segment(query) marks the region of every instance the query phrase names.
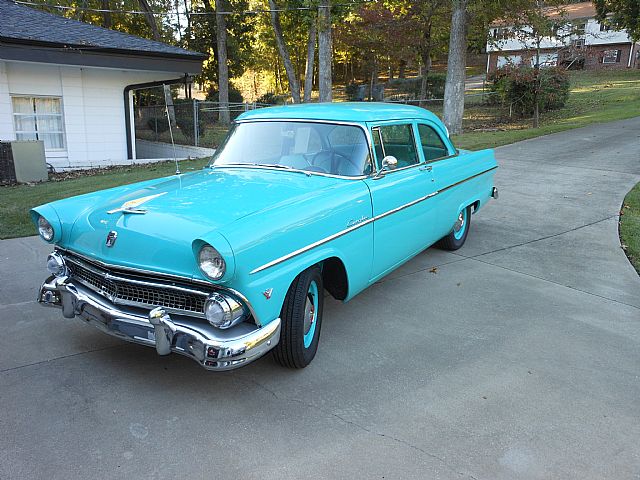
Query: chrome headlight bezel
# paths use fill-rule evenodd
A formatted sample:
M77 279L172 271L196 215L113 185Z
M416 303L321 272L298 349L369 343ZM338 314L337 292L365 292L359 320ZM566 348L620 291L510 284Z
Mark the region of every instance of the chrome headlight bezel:
M38 232L40 236L44 241L48 242L52 242L55 236L55 230L51 224L44 216L40 215L38 218L37 224L38 228Z
M203 274L208 278L215 281L219 280L224 277L226 270L226 263L223 257L215 248L208 244L204 244L198 252L198 265Z
M63 277L68 276L69 272L65 261L63 257L58 252L54 251L48 255L47 260L47 270L53 275L57 277Z
M204 310L206 318L212 326L223 329L229 328L233 326L246 318L247 314L243 305L230 296L217 293L213 293L206 301Z

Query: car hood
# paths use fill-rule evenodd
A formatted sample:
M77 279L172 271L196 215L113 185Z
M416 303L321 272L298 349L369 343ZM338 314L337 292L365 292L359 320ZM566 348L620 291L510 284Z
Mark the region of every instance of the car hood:
M83 212L77 217L65 242L68 248L107 263L189 276L199 273L191 246L194 240L216 238L226 243L222 236L213 234L222 230L224 226L248 215L296 203L300 199L316 195L337 183L336 179L315 175L309 176L301 173L263 169L226 167L207 169L195 173L170 177L152 184L146 183L139 188L123 187L80 197L84 206ZM118 235L112 246L107 246L107 236L112 230ZM131 205L141 213L127 213L120 210L125 205ZM229 245L214 245L221 250L230 249ZM64 200L55 209L64 211Z

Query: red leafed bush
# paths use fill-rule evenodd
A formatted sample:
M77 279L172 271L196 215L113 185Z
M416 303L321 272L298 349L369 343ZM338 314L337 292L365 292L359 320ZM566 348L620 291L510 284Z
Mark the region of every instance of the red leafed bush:
M525 66L512 67L508 66L496 71L492 79L491 90L496 94L492 96L494 102L510 106L513 113L524 117L532 115L535 109L536 75L535 69ZM539 103L540 111L548 111L564 107L568 98L570 84L568 75L564 69L557 67L544 67L539 70L540 79Z

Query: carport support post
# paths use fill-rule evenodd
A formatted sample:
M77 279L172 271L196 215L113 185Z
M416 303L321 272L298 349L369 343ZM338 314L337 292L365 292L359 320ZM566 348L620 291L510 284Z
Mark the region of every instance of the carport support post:
M193 99L193 114L194 136L194 143L196 147L199 146L199 122L198 107L198 103L197 99Z
M135 121L134 98L134 90L128 90L128 104L129 114L130 132L132 133L130 141L131 155L131 159L132 163L135 163L137 159L135 136Z

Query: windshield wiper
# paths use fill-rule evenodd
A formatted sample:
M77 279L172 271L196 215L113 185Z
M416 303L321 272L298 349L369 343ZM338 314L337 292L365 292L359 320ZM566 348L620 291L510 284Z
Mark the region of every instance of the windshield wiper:
M308 176L311 176L311 172L307 172L307 171L295 168L288 165L278 164L251 163L229 163L225 164L218 165L221 167L228 166L245 166L260 167L264 167L282 169L288 170L296 172L302 173ZM210 168L214 168L216 165L211 163Z

